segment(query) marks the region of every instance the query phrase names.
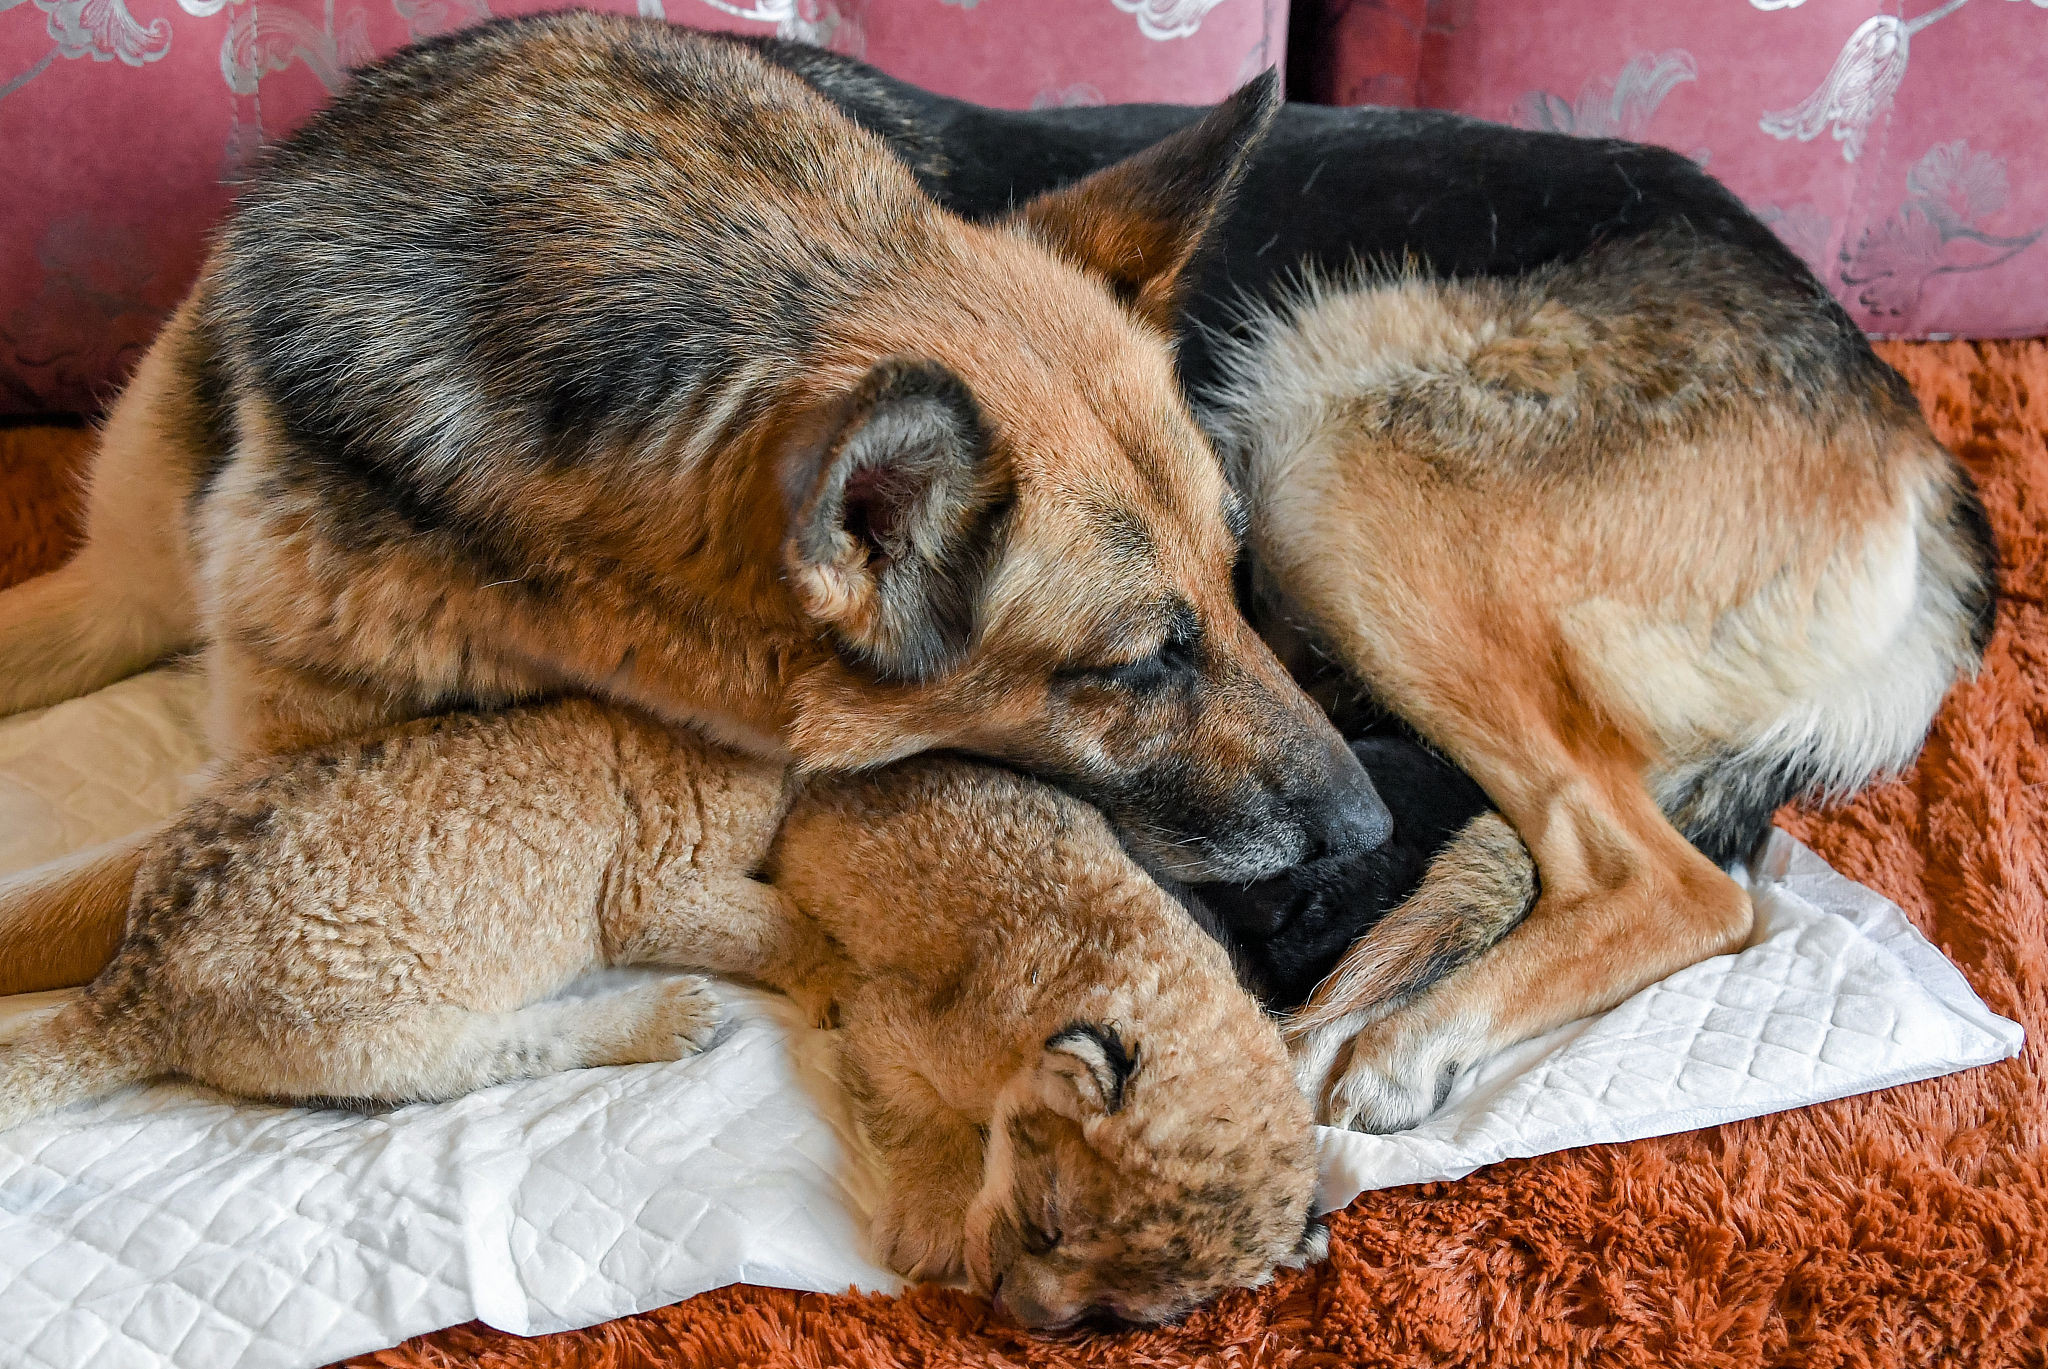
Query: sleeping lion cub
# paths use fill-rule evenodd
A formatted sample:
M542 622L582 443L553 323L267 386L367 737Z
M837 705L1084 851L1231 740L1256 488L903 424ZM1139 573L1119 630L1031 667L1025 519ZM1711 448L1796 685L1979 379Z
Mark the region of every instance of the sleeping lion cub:
M716 1009L695 981L666 982L585 999L549 997L587 969L654 963L743 976L786 990L816 1013L835 1005L844 1030L843 1069L864 1125L886 1159L890 1185L875 1230L882 1255L913 1278L968 1277L1025 1325L1052 1329L1094 1314L1151 1322L1320 1254L1313 1128L1276 1030L1238 986L1224 952L1126 856L1096 811L1039 784L962 762L915 761L870 778L791 785L780 768L590 701L569 700L488 714L447 716L231 770L155 838L138 878L120 951L82 995L0 1052L0 1127L137 1080L176 1074L249 1096L384 1103L436 1098L564 1068L676 1059L709 1043Z
M1313 1122L1276 1028L1238 984L1225 951L1125 854L1095 809L1037 782L966 763L925 758L869 777L826 780L797 799L769 867L777 884L843 951L845 969L833 988L845 1034L845 1073L866 1129L887 1156L891 1186L877 1218L878 1245L893 1265L924 1279L962 1272L1025 1325L1047 1330L1096 1314L1141 1324L1170 1319L1225 1288L1263 1284L1275 1268L1321 1258L1326 1232L1312 1216L1318 1170Z

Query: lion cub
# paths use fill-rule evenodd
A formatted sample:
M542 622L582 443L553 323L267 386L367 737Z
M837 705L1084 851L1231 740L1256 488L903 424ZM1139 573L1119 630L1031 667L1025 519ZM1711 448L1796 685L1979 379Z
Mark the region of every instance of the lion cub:
M404 724L369 739L251 763L229 773L154 839L134 889L125 942L84 994L0 1053L0 1127L133 1081L175 1073L248 1096L389 1102L436 1098L564 1068L675 1059L704 1046L716 1018L696 984L667 983L588 999L547 999L586 969L648 962L751 977L841 1017L845 1078L889 1172L876 1240L891 1265L918 1279L966 1275L1025 1325L1051 1329L1096 1314L1149 1323L1321 1253L1314 1129L1276 1028L1237 984L1225 952L1126 855L1098 812L1043 785L965 762L913 761L866 779L820 779L793 791L779 766L737 755L628 712L574 700Z
M577 1067L670 1060L701 1050L717 1023L714 1003L696 984L669 982L594 998L540 1001L589 969L630 963L689 963L683 949L745 973L791 954L784 945L710 944L718 934L793 933L779 896L747 875L763 861L786 803L783 770L592 702L573 700L501 712L432 717L359 740L251 762L227 772L152 840L133 890L125 937L111 962L78 998L0 1053L0 1127L134 1081L175 1074L251 1097L389 1103L450 1097L500 1082Z
M1140 1323L1168 1320L1226 1288L1263 1284L1277 1267L1320 1259L1327 1236L1313 1216L1318 1167L1313 1125L1277 1030L1237 982L1225 950L1132 861L1096 810L1040 783L969 763L922 758L871 776L819 783L797 797L769 867L778 886L842 951L834 992L844 1031L843 1071L866 1130L886 1158L890 1187L876 1219L878 1246L892 1265L920 1279L965 1274L1025 1326L1051 1330L1093 1315Z

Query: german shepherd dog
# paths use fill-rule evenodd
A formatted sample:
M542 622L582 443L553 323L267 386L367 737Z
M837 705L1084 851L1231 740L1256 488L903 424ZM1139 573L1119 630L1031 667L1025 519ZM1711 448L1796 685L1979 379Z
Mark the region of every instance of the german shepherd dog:
M1196 889L1212 924L1241 938L1298 939L1254 971L1299 987L1378 909L1400 902L1323 982L1293 1026L1298 1064L1325 1120L1387 1130L1433 1108L1462 1065L1551 1024L1605 1007L1685 963L1741 944L1752 920L1746 899L1716 866L1748 852L1784 799L1850 789L1910 759L1945 688L1980 656L1992 617L1990 536L1966 476L1929 435L1905 389L1806 270L1723 188L1678 156L1638 145L1520 133L1453 116L1410 111L1284 109L1213 232L1178 236L1162 286L1145 214L1119 218L1087 195L1155 140L1212 138L1220 117L1160 106L1011 114L943 100L816 50L759 44L761 58L798 76L888 143L940 204L1002 227L1018 221L1156 320L1185 296L1178 363L1253 524L1239 579L1256 622L1355 737L1391 711L1478 781L1508 822L1448 788L1419 831L1428 871L1402 902L1423 863L1356 841L1267 882ZM1186 666L1176 628L1156 658L1088 681L1105 692L1137 689ZM1423 785L1459 782L1411 742L1408 762L1381 772ZM103 859L63 883L74 902L127 877ZM926 684L896 697L946 719L963 696ZM57 602L33 621L82 622L83 576ZM919 724L889 715L867 725L892 737ZM98 647L94 667L56 693L112 674ZM456 613L495 602L449 591ZM61 640L0 628L0 643ZM126 662L176 644L159 634Z
M1181 329L1179 365L1253 520L1242 576L1252 619L1353 736L1392 712L1476 781L1512 828L1448 790L1419 834L1440 851L1413 896L1353 946L1291 1024L1298 1067L1325 1121L1384 1131L1410 1125L1436 1107L1462 1067L1512 1042L1612 1004L1683 965L1742 945L1754 914L1722 866L1749 853L1786 800L1843 793L1909 762L1947 688L1979 662L1994 619L1994 546L1971 480L1926 428L1913 397L1804 265L1725 189L1681 156L1649 146L1515 131L1445 113L1283 108L1202 262ZM785 48L780 59L894 141L939 200L986 217L1190 125L1194 112L1162 106L1009 113L939 99L843 60ZM1416 863L1355 850L1249 888L1196 891L1226 932L1296 939L1265 971L1298 986L1345 913L1367 922ZM1397 832L1412 796L1392 794Z
M1177 878L1247 880L1380 841L1388 819L1357 759L1238 612L1230 573L1245 512L1178 388L1167 338L1190 263L1277 103L1271 74L1148 150L979 226L940 208L884 142L759 48L646 21L571 13L488 25L413 48L358 73L348 91L272 152L219 237L202 275L111 414L92 468L85 547L69 566L0 597L0 710L36 706L94 687L167 653L203 646L212 687L211 742L224 759L287 751L435 711L572 688L638 704L756 753L840 772L946 747L1050 778L1102 808L1151 865ZM116 941L139 845L131 842L10 890L0 914L0 990L89 979Z

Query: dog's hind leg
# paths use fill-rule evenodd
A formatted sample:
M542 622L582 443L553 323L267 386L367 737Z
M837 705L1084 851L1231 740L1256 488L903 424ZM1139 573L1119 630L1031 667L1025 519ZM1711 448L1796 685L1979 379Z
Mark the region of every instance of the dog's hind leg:
M0 996L86 984L102 969L121 940L133 881L144 850L155 831L151 829L0 879Z
M133 381L119 399L100 435L88 477L84 545L69 563L54 571L0 593L0 715L51 704L103 686L199 640L193 559L186 535L185 504L200 471L219 456L217 426L207 417L195 370L205 365L197 294L180 310L145 357Z
M1910 590L1888 615L1854 602L1811 623L1806 638L1832 666L1747 731L1708 737L1709 745L1689 752L1673 745L1650 772L1649 783L1673 823L1718 864L1745 858L1768 831L1777 808L1790 801L1840 798L1910 765L1952 683L1978 669L1996 620L1997 557L1988 521L1969 475L1957 468L1941 471L1916 493L1916 514L1896 542L1898 563L1910 569ZM1872 638L1862 651L1838 643L1861 632Z

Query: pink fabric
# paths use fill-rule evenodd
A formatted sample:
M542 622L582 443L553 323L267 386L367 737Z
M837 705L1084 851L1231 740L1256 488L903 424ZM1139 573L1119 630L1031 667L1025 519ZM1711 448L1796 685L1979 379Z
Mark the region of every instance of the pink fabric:
M0 413L94 412L113 391L197 272L206 233L228 207L230 179L255 148L292 128L341 84L349 67L407 42L491 17L563 7L548 0L0 0ZM1133 100L1209 103L1281 58L1285 45L1285 0L593 0L588 7L651 14L705 28L784 35L857 55L929 88L997 105L1087 104Z
M1315 98L1455 109L1527 127L1645 139L1693 156L1744 198L1809 262L1868 331L1902 335L2032 336L2048 328L2048 0L1560 0L1329 0L1295 21L1304 27Z

